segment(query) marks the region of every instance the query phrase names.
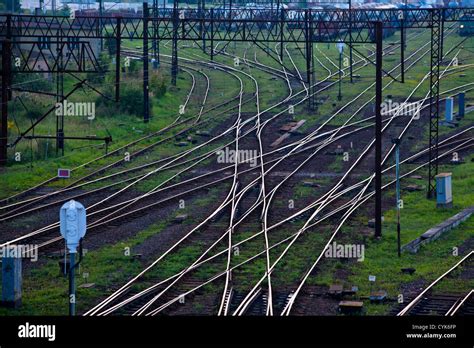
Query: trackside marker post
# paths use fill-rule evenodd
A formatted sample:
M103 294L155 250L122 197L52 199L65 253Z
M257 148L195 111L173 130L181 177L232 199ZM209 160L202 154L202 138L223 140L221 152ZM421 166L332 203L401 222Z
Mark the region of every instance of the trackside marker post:
M87 226L86 219L86 211L84 207L81 203L71 200L63 205L60 210L60 232L66 242L66 245L69 251L70 255L69 280L69 314L74 317L75 313L75 305L76 301L75 290L75 267L82 261L82 249L81 245L82 239L85 235ZM80 250L80 258L77 264L75 262L75 257L78 246Z
M338 101L341 101L342 99L342 85L341 87L342 81L342 62L343 54L345 46L344 42L341 41L336 44L336 45L339 52L339 86Z
M370 294L372 294L372 290L373 290L372 288L373 284L376 280L376 276L374 275L369 275L368 279L370 283Z
M60 178L70 178L70 169L65 169L59 168L58 170L57 177Z

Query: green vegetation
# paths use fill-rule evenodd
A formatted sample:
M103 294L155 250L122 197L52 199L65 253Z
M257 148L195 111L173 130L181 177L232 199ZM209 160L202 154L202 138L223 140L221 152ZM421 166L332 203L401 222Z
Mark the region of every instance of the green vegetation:
M368 216L362 209L336 237L337 242L363 242L365 246L365 261L359 263L337 260L322 260L321 265L308 280L309 284L329 285L338 280L359 287L361 296L368 296L370 289L367 279L369 274L377 275L377 287L388 291L391 298L397 296L405 285L429 281L456 262L457 257L452 256L452 246L461 246L464 241L474 236L474 222L473 218L439 240L425 247L416 255L404 254L402 259L396 258L395 210L385 212L384 236L379 242L361 235ZM79 118L66 120L66 135L94 135L102 137L110 134L115 139L109 150L113 150L133 140L162 129L175 121L191 87L192 79L185 70L180 71L176 87L169 86L169 68L164 63L160 69L151 71L150 82L152 118L149 124L141 121L143 92L140 61L132 59L122 76L121 104L99 97L85 87L71 97L71 101L96 101L97 119L93 122ZM137 258L124 256L124 247L134 248L169 226L164 220L130 238L86 253L80 275L90 274L78 284L95 283L94 287L78 289L79 311L84 311L143 269L146 264ZM67 141L65 157L55 156L53 141L38 141L21 142L14 151L23 153L22 163L11 161L7 170L0 174L3 186L0 198L14 194L54 175L57 167L75 167L103 153L103 145L91 147L77 141ZM403 243L410 241L426 230L473 203L474 164L469 157L463 166L441 168L453 172L454 205L453 209L435 209L435 202L424 199L424 192L403 193L402 230ZM60 275L56 258L27 272L25 279L23 308L19 311L0 309L0 314L67 314L67 279ZM334 227L329 223L309 230L302 234L275 271L275 286L282 287L294 285L318 256ZM346 75L343 81L343 101L337 103L337 91L334 87L320 94L318 111L309 112L304 103L297 107L295 118L308 120L299 131L306 132L314 130L332 113L367 88L373 81L374 67L369 64L357 72L362 76L351 86ZM188 136L196 138L195 130L211 130L237 119L235 109L218 115L214 113L202 116L203 123L180 137L159 145L158 149L106 172L115 174L125 169L165 158L189 149L193 146ZM179 272L191 263L207 248L205 243L198 242L178 248L145 276L138 289ZM55 102L54 98L30 96L24 98L24 107L15 102L10 105L14 119L10 132L15 135L40 117ZM234 69L250 74L259 81L260 111L285 98L288 93L286 82L241 63ZM210 77L210 90L207 109L239 94L240 84L236 76L224 75L221 71L194 65ZM233 273L237 289L246 290L264 275L266 261L263 255ZM406 84L393 83L384 93L395 99L405 97L430 68L422 61L409 71ZM158 187L185 167L181 165L170 169L158 171L133 188L139 192L146 192ZM265 243L262 235L244 244L232 258L233 266L262 251ZM110 97L114 94L113 71L98 75L84 74L88 81ZM273 230L269 237L271 244L295 234L305 221L300 219ZM72 179L53 183L54 187L61 187L99 167L120 159L123 153L74 171ZM196 116L202 103L204 83L201 75L198 87L181 119ZM191 124L176 126L166 134L160 134L123 150L131 153L178 133ZM335 46L318 45L315 54L333 73L338 70L328 62L338 58ZM193 276L205 281L225 269L222 258L200 268ZM193 202L194 207L207 207L216 203L221 193L229 188L225 185L211 189L201 198ZM247 223L238 227L232 236L234 243L252 235L261 229L260 223ZM30 79L18 78L15 83L30 83L35 90L52 91L52 84L38 74ZM237 43L228 47L228 52L253 58L257 48ZM292 190L296 201L313 196L316 188L299 184ZM36 128L36 134L54 133L56 119L50 116ZM330 125L341 125L362 102L356 102L341 112ZM196 151L192 155L200 155L229 142L228 136ZM180 50L180 57L210 59L198 49ZM244 99L251 97L255 91L254 82L246 76L243 80ZM458 85L458 74L452 74L443 79L442 91ZM294 46L288 46L302 75L306 64ZM260 52L257 56L258 61L280 70L281 66L272 58ZM426 43L427 35L423 34L408 42L410 52ZM383 314L389 309L388 305L368 305L368 314ZM323 170L341 171L345 163L338 157ZM398 56L388 56L384 62L387 71L398 63ZM242 112L256 114L256 104L252 101L242 107ZM234 66L232 57L217 55L215 61ZM127 179L160 167L157 164L127 175ZM269 252L274 261L286 247L285 243ZM68 75L65 79L65 91L72 89L77 80ZM415 267L418 271L412 276L400 273L401 267ZM227 218L214 223L223 233L227 230L228 224ZM317 64L316 77L322 80L329 72ZM196 222L191 216L180 227L189 231ZM114 71L111 57L101 56L103 65ZM106 40L106 48L111 56L115 53L114 40ZM85 187L91 189L116 182L116 178ZM427 81L413 99L424 97L428 88ZM332 183L330 179L307 180L326 186ZM473 118L472 112L462 121L461 126L469 125ZM170 55L170 46L162 43L161 54ZM137 42L125 41L123 47L136 48ZM465 78L466 82L474 79L474 73L468 70ZM191 215L196 210L188 205L182 212ZM469 63L466 53L461 51L460 62ZM204 291L221 291L211 283ZM463 290L474 284L465 282L457 286ZM454 45L461 40L454 36L448 43ZM218 246L220 250L227 245L227 237ZM285 207L288 203L277 201L274 206ZM415 179L406 179L403 183L416 183ZM368 51L372 47L362 46L359 50ZM398 40L394 35L387 43ZM188 144L176 146L180 140ZM271 112L284 110L280 106ZM211 156L204 164L214 161ZM369 89L366 96L373 95Z
M144 242L150 237L166 228L167 222L163 221L149 227L133 237L114 244L103 247L98 250L88 251L84 257L77 275L77 311L81 313L91 308L100 299L111 294L118 284L123 284L142 270L145 265L139 258L135 257L135 248ZM58 264L59 258L53 258L40 267L35 267L24 274L23 283L23 306L18 310L0 308L0 315L68 315L68 278L62 275ZM96 284L91 287L81 287L82 284ZM125 255L129 247L130 255Z
M356 262L351 265L345 264L348 274L345 284L359 286L359 296L368 296L371 289L368 279L368 275L377 275L376 284L372 290L386 290L391 298L396 298L399 294L404 293L404 288L416 284L428 284L455 264L462 255L453 256L453 248L461 248L464 242L474 237L474 216L455 229L445 234L437 240L422 247L418 254L403 253L401 258L397 258L396 223L396 210L389 210L384 213L383 236L381 240L375 240L371 238L361 238L361 225L365 219L365 213L355 218L353 223L343 228L336 238L336 242L341 243L351 240L353 244L357 241L365 243L365 260L361 262ZM453 173L453 207L449 209L437 209L435 200L427 200L425 191L415 192L403 192L404 209L401 210L401 227L402 245L416 238L426 231L467 207L472 206L474 201L472 188L474 184L474 162L470 161L474 156L466 158L466 164L459 166L441 166L440 171L444 172L448 171ZM309 283L328 285L336 282L336 269L340 267L340 261L323 261L322 271L310 278ZM441 283L439 289L461 293L474 287L474 280L457 278L454 282L449 280ZM371 304L367 303L367 314L385 314L391 306ZM413 267L417 270L414 275L402 274L401 268ZM418 285L418 289L411 289L418 293L422 285ZM402 187L406 185L403 179Z

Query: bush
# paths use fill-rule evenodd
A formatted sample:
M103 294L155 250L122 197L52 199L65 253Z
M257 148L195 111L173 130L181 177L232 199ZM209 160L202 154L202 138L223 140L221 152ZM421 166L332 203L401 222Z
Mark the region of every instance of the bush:
M144 111L143 102L143 93L142 89L136 85L127 85L121 90L120 103L120 108L122 111L133 115L142 116Z
M131 74L136 73L140 70L140 66L139 61L138 61L135 59L130 59L130 64L128 68L127 72Z
M53 84L51 82L44 78L43 74L38 73L26 74L16 74L13 70L13 84L20 84L24 87L33 91L52 91Z
M116 39L113 34L107 32L104 45L107 50L109 55L112 56L116 54L117 47L117 43Z
M127 114L134 115L142 117L144 112L143 101L143 93L141 84L125 84L121 85L120 96L120 101L119 106L113 101L100 97L98 97L96 101L96 106L101 110L98 112L110 115L111 114L110 109L117 109L121 112ZM152 106L152 100L150 97L150 110Z
M43 113L37 109L30 109L27 113L26 115L29 120L34 121L38 120L42 115L43 117Z
M160 98L161 97L166 93L167 89L164 79L161 75L157 74L153 74L150 80L150 90L156 98Z

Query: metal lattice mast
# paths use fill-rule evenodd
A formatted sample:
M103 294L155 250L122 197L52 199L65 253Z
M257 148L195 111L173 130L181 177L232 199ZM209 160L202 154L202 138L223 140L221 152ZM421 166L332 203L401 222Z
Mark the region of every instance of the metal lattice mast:
M230 29L223 30L221 16L215 16L213 9L205 10L201 19L195 14L196 10L186 10L186 18L179 16L176 1L172 15L167 11L163 11L164 15L156 23L159 27L160 38L164 40L173 40L174 46L172 70L175 70L174 79L178 71L177 40L198 42L204 39L209 40L207 44L211 46L211 60L213 56L214 40L252 42L306 44L309 38L311 42L342 42L356 44L362 44L374 41L369 29L373 27L373 21L383 22L383 27L389 29L400 28L399 10L370 11L359 9L352 9L350 16L343 10L332 11L312 10L312 16L321 31L332 35L304 35L304 21L287 18L275 19L274 22L282 22L284 30L274 30L275 26L270 27L260 24L269 20L263 16L268 16L268 10L257 10L239 9L233 10L236 19L231 18L232 26L226 25ZM63 34L62 43L74 42L82 46L80 58L73 51L67 53L78 59L85 64L79 64L77 59L66 58L63 62L63 73L80 72L101 73L100 65L95 56L86 49L91 38L109 39L111 35L116 34L116 40L121 41L121 32L126 33L129 39L144 39L144 32L140 23L144 18L123 18L119 22L116 17L108 16L98 17L102 23L100 31L90 26L91 18L79 16L72 21L63 17L39 15L35 16L25 15L11 15L11 23L3 13L0 23L0 41L6 40L8 24L16 29L10 33L12 39L11 46L13 50L20 45L13 39L22 36L22 45L32 53L40 38L44 37L45 27L55 28ZM448 10L406 9L402 11L405 29L428 28L432 30L432 54L430 96L432 100L430 118L430 159L437 159L437 143L439 111L439 61L442 56L443 22L457 22L463 18L472 18L474 9L456 8ZM30 132L55 109L51 109L34 123L9 146L14 146ZM38 69L32 64L28 64L29 57L20 66L15 69L15 73L32 73ZM438 171L434 160L429 176L429 192L434 193L434 177ZM47 72L54 73L58 71L60 57L56 53L55 62L49 66ZM4 119L7 114L6 107L2 104L2 140L7 126ZM4 140L1 145L0 163L6 161ZM205 29L200 35L198 27L202 23ZM86 69L85 59L89 59L91 66ZM2 84L7 83L8 99L11 90L6 80ZM299 10L297 18L302 18L303 10ZM348 39L347 33L350 28L353 35ZM75 87L67 96L75 92L80 87ZM83 79L78 86L87 83ZM116 75L119 84L120 74Z
M11 15L7 15L6 22L6 36L2 43L2 69L1 73L2 77L1 104L1 123L0 146L0 165L6 165L7 161L8 135L8 107L9 93L11 85L10 83L11 75Z
M383 99L382 95L383 91L383 83L382 85L383 71L383 23L381 22L376 22L375 25L376 51L376 97L375 130L375 237L378 238L382 236L382 111L382 103Z
M313 91L314 79L313 49L313 37L312 39L313 31L313 25L312 14L311 10L305 10L305 35L306 41L305 46L306 70L307 74L308 92L309 93L308 100L308 108L313 111L314 108L314 95Z
M149 113L150 109L149 104L149 59L148 54L149 56L148 43L148 28L149 16L148 3L143 3L143 64L143 89L144 121L145 123L149 122L149 117L150 117Z
M155 19L152 23L153 29L152 48L154 61L153 62L153 68L155 69L159 66L160 62L159 53L159 33L158 26L156 22L156 20ZM152 13L153 18L157 18L159 13L158 4L158 0L153 0L153 4Z
M281 8L280 11L280 24L279 22L280 30L280 59L283 63L284 53L283 55L284 47L284 26L285 12L283 8Z
M352 0L349 0L349 59L350 69L349 67L350 73L350 82L353 83L353 58L352 31L353 20L352 11Z
M214 58L214 8L211 8L210 13L210 59L213 60Z
M99 18L100 16L99 24L99 30L102 35L103 22L102 24L103 10L104 6L103 5L103 0L99 0ZM102 52L104 47L103 44L103 40L104 39L100 38L100 51ZM73 11L75 10L70 10Z
M405 57L406 41L406 37L405 22L404 13L402 12L400 20L400 42L401 40L400 49L400 58L401 66L400 64L401 74L401 82L404 83L405 81Z
M58 57L57 61L58 63L56 78L56 99L57 103L63 103L64 99L64 90L63 57L63 50L62 33L58 30L57 32L56 49ZM64 120L65 104L60 115L56 115L56 153L58 154L59 150L61 150L61 154L64 155Z
M430 92L429 121L429 156L428 173L427 198L433 198L436 194L436 184L435 177L438 173L438 144L439 110L439 92L440 88L439 83L440 64L442 47L442 15L440 10L431 10L431 54L430 77Z
M120 101L120 80L121 70L120 72L121 66L121 55L120 57L121 49L121 21L122 21L121 17L117 17L116 32L116 38L115 36L116 44L116 54L115 61L116 59L115 84L115 101L118 102Z
M199 0L198 5L199 17L201 20L199 27L201 38L202 36L202 49L205 54L206 52L206 37L204 33L205 29L205 0Z
M173 86L176 86L176 82L178 71L178 54L177 50L178 40L178 1L174 0L173 7L173 29L172 50L171 73L171 81Z

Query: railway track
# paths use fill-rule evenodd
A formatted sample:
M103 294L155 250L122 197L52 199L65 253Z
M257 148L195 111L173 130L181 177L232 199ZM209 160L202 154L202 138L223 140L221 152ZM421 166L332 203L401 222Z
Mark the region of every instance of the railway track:
M102 173L107 170L127 162L123 157L112 163L98 169L76 180L63 189L57 190L51 193L43 195L22 201L5 205L0 208L0 210L8 210L8 213L0 216L2 220L10 214L18 211L23 208L30 206L43 200L70 190L79 188L92 182L98 182L96 180L81 184L79 184L85 180ZM121 150L127 149L141 141L148 139L153 136L157 136L166 132L170 131L176 127L200 118L203 114L203 108L206 102L203 102L200 111L194 116L186 118L180 121L181 115L178 115L177 119L170 125L160 130L138 140L132 142L110 153L109 157ZM155 142L137 151L130 154L130 159L146 153L157 146L170 141L194 128L197 125L193 125L182 130L176 134ZM51 178L43 183L34 187L31 189L7 199L7 201L17 197L22 196L39 188L55 180L57 178ZM210 108L205 113L213 112L233 102L238 96ZM143 166L123 171L116 175L126 174L130 172L160 163L160 161L155 161ZM73 169L74 170L87 166L107 156L102 156L95 159ZM234 106L223 110L219 115L230 111L238 106ZM192 89L183 104L185 109L187 106ZM207 95L209 91L209 85L204 92L205 99L207 99ZM103 178L98 180L105 180Z
M179 117L170 125L155 133L123 146L119 149L115 150L107 155L101 156L82 165L72 169L72 171L89 165L96 161L115 154L117 151L122 150L152 136L155 136L161 133L172 129L181 123L189 121L192 117L186 119L180 122L178 122L181 116L177 116ZM101 173L105 170L125 161L120 160L105 167L99 169L90 174L75 181L66 187L66 190L76 186L80 182L97 174ZM18 211L10 208L18 205L31 204L32 201L37 201L51 196L49 194L21 202L0 207L0 210L5 210L7 209L11 212ZM20 197L41 187L48 183L50 183L56 179L54 177L28 190L7 199L0 201L0 203L10 201L15 198ZM136 156L145 152L156 145L162 142L158 142L130 155L132 157ZM190 74L193 78L193 83L184 104L185 108L186 107L195 84L194 81L194 75ZM142 58L140 55L133 51L124 50L124 55L130 55L138 58ZM257 63L259 69L269 71L269 67L266 67L262 64ZM197 118L201 117L204 105L204 102L203 104ZM209 91L209 84L205 92L205 99ZM198 70L190 67L185 68L202 73ZM62 191L54 191L51 195L59 194ZM227 105L229 101L223 103L219 106ZM275 74L275 69L273 69L269 72ZM6 217L7 214L3 214L0 219ZM217 106L210 109L209 111L213 111ZM208 79L207 75L204 76ZM389 49L394 49L390 47ZM238 97L237 95L234 99ZM168 138L172 139L173 137Z
M79 179L74 182L66 187L66 190L78 185L76 184L96 174L101 174L104 170L115 166L119 163L124 163L123 159L110 165L95 171L85 177ZM49 183L55 180L55 178L51 178L42 184L38 185L31 189L19 194L21 196L38 188L44 186L44 184ZM20 202L16 204L0 207L0 210L4 209L8 209L12 212L11 208L16 205L31 204L31 200L27 200L24 202ZM158 142L149 146L135 154L131 154L132 157L145 152L156 145L162 142ZM184 105L186 107L187 103L192 92L194 88L194 77L192 74L193 82L190 93L189 93ZM180 116L169 126L164 128L164 130L168 130L173 128L179 120ZM124 54L128 54L136 57L141 58L141 56L137 56L135 52L125 50ZM37 201L49 196L49 194L47 195L34 198L33 201ZM95 161L93 160L86 163L78 167L79 168L89 165ZM209 89L208 86L205 93L205 97L207 96ZM202 113L202 106L198 116L199 119ZM60 191L57 191L50 194L53 195L60 193ZM19 195L15 195L7 200L11 200ZM3 214L0 218L5 218L7 214ZM263 64L259 64L259 69L262 69ZM198 70L188 67L188 69L194 70L198 72ZM13 209L13 212L19 210L17 209ZM101 156L97 160L102 158L105 156ZM272 71L270 72L274 74L276 72ZM168 140L173 138L171 136ZM76 167L72 170L78 169ZM115 151L110 154L116 153ZM227 103L223 103L224 106ZM160 131L156 132L160 134ZM131 145L132 143L127 145Z
M196 64L228 73L240 81L240 93L234 98L237 103L231 110L237 109L234 122L225 130L224 135L231 138L225 146L216 147L202 154L197 151L217 140L219 136L174 156L84 182L96 175L100 175L117 164L103 168L78 180L69 187L58 193L7 205L11 210L0 217L7 220L62 203L64 198L37 208L33 205L43 200L106 178L116 180L119 176L157 165L152 171L121 181L127 187L105 197L91 207L89 216L93 218L89 230L133 220L185 194L189 194L224 183L230 183L225 197L217 208L145 269L106 299L85 314L92 315L124 314L133 315L154 315L167 313L184 298L188 301L207 285L217 281L223 289L215 311L220 315L273 315L277 313L288 315L306 279L305 277L296 291L280 291L272 288L272 277L277 264L304 232L329 219L340 222L330 241L352 213L373 195L369 189L373 176L351 184L347 183L352 171L371 150L370 142L356 161L336 184L327 192L295 213L275 223L270 222L275 202L283 188L290 185L295 175L317 159L323 150L372 127L372 117L355 118L369 106L373 98L363 101L371 86L328 118L323 124L298 140L287 143L279 149L269 151L264 138L265 131L286 114L290 105L300 107L310 97L309 89L286 46L285 51L295 71L279 70L258 62L255 51L253 60L247 59L247 48L242 58L247 72L228 67L220 63L203 61L193 54L191 58L180 57L184 68L192 78L194 87L195 79L191 71L202 74L200 70L192 68ZM205 252L182 271L166 279L156 279L143 284L145 289L138 290L134 288L142 276L202 229L214 229L212 238L206 241ZM248 149L251 142L258 145L257 168L251 168L245 163L236 163L196 177L192 172L213 155L216 150L231 146L236 151ZM261 110L259 81L252 75L257 70L281 79L288 85L289 95L271 107ZM265 260L265 275L248 291L237 290L233 275L241 268L260 258ZM156 173L177 168L183 168L170 179L143 194L130 199L118 199L120 193ZM3 244L18 242L38 243L42 247L52 246L62 239L57 236L57 222ZM275 244L270 241L269 232L302 215L306 220L304 226L295 233ZM262 250L236 265L232 261L232 254L235 247L246 243L256 238L263 238ZM444 155L473 146L468 130L446 139L440 143L447 150ZM220 257L225 260L226 268L206 281L195 279L193 272L210 261L215 261ZM251 214L256 214L261 229L242 241L233 238ZM243 96L243 78L254 85L255 92L249 102L255 99L255 110L249 115L243 115L242 108L245 103ZM322 68L328 72L327 77L314 85L320 88L314 93L320 93L334 87L336 82L321 86L335 74L317 58ZM426 55L428 43L407 57L408 70ZM199 111L189 122L195 121L188 130L203 123L204 101ZM212 224L221 213L229 217L227 226L216 229ZM290 171L282 179L272 180L269 174L285 167ZM342 112L359 99L362 103L348 119ZM338 117L343 118L343 125L327 131L327 124ZM271 260L270 251L285 246L276 259ZM397 119L397 115L384 120L384 131ZM302 90L294 93L290 81L301 83ZM405 159L402 163L427 153L426 149ZM209 92L209 78L203 72L207 85L205 99ZM157 201L156 197L167 191L170 195ZM366 60L360 57L357 64L368 65ZM280 110L274 115L269 115L271 110ZM243 203L248 201L247 208L242 210ZM393 148L384 157L385 163ZM393 170L392 165L383 171ZM224 49L223 54L232 58ZM312 272L316 262L306 275ZM202 185L203 178L209 181ZM383 187L388 189L392 182ZM353 195L348 201L346 195ZM410 122L401 133L408 129ZM295 163L289 162L296 157ZM458 138L467 134L467 138ZM426 162L416 168L422 168Z
M467 292L454 294L455 293L441 293L435 289L442 283L451 281L460 275L453 275L455 271L461 269L471 277L474 272L474 251L471 251L463 257L452 267L436 279L419 294L398 312L397 316L414 315L438 315L443 316L466 315L470 315L474 314L474 306L473 289L468 290Z
M157 311L154 311L150 313L155 314L159 312ZM253 299L253 292L251 296ZM227 292L224 292L224 294L227 294ZM227 295L223 296L226 297L227 297ZM227 271L226 274L228 273ZM158 309L160 309L159 307Z

